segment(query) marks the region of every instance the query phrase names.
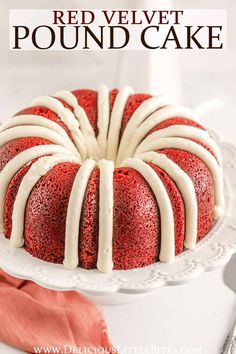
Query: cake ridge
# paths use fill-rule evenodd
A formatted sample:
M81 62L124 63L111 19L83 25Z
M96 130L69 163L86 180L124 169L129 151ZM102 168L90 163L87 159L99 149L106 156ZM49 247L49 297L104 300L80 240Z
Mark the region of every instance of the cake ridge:
M77 163L78 159L74 157L70 157L69 155L58 154L54 154L49 156L40 157L37 161L33 163L29 170L23 178L20 185L14 204L13 210L12 223L12 230L10 240L12 246L17 247L22 247L24 243L24 239L23 235L24 231L24 218L27 201L30 194L33 188L42 176L43 176L51 169L56 165L63 162L72 162Z
M222 165L222 159L220 151L215 141L211 139L207 131L204 131L195 127L183 125L171 125L171 126L154 132L144 138L138 146L134 154L141 153L147 151L151 149L149 145L150 144L161 138L166 138L177 137L189 139L194 139L204 144L210 148L216 157L220 165Z
M139 125L132 128L132 116L130 121L131 129L130 133L127 126L127 135L130 139L129 144L122 156L122 147L120 150L120 157L117 158L119 164L123 159L134 155L135 150L145 137L151 130L153 128L157 125L169 118L174 117L179 115L181 117L193 119L195 114L189 109L184 107L172 105L168 98L161 97L158 108L144 119ZM135 133L133 132L135 128ZM124 140L125 143L125 137Z
M11 180L20 168L27 164L34 159L42 156L48 154L59 153L66 154L67 150L63 147L59 145L50 144L46 145L36 146L26 150L18 154L10 161L6 165L0 173L0 197L1 195L0 202L0 232L5 232L4 223L4 207L7 190L7 188Z
M85 143L83 134L81 133L80 126L79 122L75 116L74 113L65 107L63 105L59 100L53 97L49 96L42 96L35 98L32 102L32 107L41 105L49 109L57 114L60 119L67 127L71 133L72 136L76 146L83 159L87 158L87 144Z
M101 150L101 154L102 158L106 158L107 145L108 133L110 121L110 109L109 94L109 90L107 86L105 85L100 85L98 91L98 96L97 105L98 115L97 119L98 133L97 140Z
M161 180L149 165L144 162L139 158L133 157L135 158L129 158L122 163L122 167L128 167L132 168L136 170L143 176L150 186L155 196L158 205L160 209L161 223L161 248L159 257L161 261L166 262L170 262L174 260L175 254L175 241L174 220L173 211L171 203L167 192L162 181Z
M128 86L127 86L125 87L119 91L116 97L112 111L110 115L110 122L108 132L107 144L106 155L106 159L115 161L116 163L117 154L117 150L118 152L120 141L119 143L119 138L121 126L122 118L126 103L129 97L133 92L132 88Z
M124 158L123 153L127 148L127 144L129 143L131 138L131 142L136 132L136 128L138 128L140 124L144 121L150 116L162 108L170 105L174 103L174 101L162 95L158 95L150 98L143 102L138 108L132 115L122 135L119 147L117 158L117 164L121 163Z
M185 215L186 219L185 226L186 227L184 244L187 249L193 249L196 244L197 240L198 214L198 208L196 195L193 183L190 177L173 161L165 155L160 153L155 152L151 151L135 155L136 157L147 163L152 163L159 167L167 173L176 184L183 198L185 207Z
M64 90L65 91L60 91L54 95L56 98L60 98L61 99L69 105L73 110L72 114L73 112L74 117L78 120L81 131L84 141L86 144L88 152L88 156L96 160L97 161L99 160L101 156L101 152L99 147L98 142L95 136L95 133L90 123L86 113L84 109L80 106L75 96L72 92ZM64 109L66 109L65 106Z
M150 143L149 150L153 151L168 148L174 148L183 150L192 153L200 158L207 166L211 172L213 177L215 188L216 207L215 210L216 211L215 216L218 217L222 215L224 208L223 180L222 171L221 167L216 160L209 151L200 145L191 140L178 137L173 138L160 138L156 141Z
M2 132L11 128L18 126L24 126L24 127L28 125L37 126L47 128L61 135L65 141L68 148L70 150L77 155L80 156L79 152L78 151L73 143L69 138L66 132L61 126L54 122L41 116L37 115L32 115L28 114L26 115L20 115L12 117L11 119L3 123L0 127L0 132Z
M67 269L73 269L77 267L79 263L78 244L79 246L79 234L78 232L79 228L83 202L85 193L90 176L97 164L93 159L89 158L83 162L78 171L75 177L69 199L66 221L65 244L65 248L63 264Z

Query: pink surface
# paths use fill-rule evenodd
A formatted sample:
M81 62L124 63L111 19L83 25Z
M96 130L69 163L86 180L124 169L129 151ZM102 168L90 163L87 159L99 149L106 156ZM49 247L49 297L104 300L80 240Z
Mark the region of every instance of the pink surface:
M58 292L45 289L32 282L16 279L0 270L0 316L1 320L0 333L0 341L20 349L31 353L35 352L34 347L60 347L63 353L65 344L66 345L82 348L84 347L103 348L110 352L116 352L109 340L107 332L107 327L102 314L101 308L77 292Z

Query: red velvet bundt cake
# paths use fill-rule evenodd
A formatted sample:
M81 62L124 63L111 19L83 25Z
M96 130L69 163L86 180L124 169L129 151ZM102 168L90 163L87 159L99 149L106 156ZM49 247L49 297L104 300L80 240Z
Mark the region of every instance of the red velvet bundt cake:
M15 247L24 247L32 256L52 263L63 263L66 268L73 269L78 266L88 269L98 268L102 273L114 269L128 269L146 266L158 261L170 262L185 249L193 249L197 241L203 238L212 228L215 219L224 212L223 180L220 153L216 144L202 126L196 122L191 111L175 104L161 95L155 97L145 94L134 94L131 88L109 91L106 86L101 86L97 92L90 90L62 91L51 97L43 96L35 99L30 107L22 110L0 127L0 229Z

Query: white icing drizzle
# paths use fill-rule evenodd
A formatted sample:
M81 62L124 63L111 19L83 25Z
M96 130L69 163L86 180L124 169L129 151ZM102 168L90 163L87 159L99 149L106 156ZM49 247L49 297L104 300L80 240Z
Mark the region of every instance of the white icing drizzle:
M64 148L68 148L68 143L61 135L50 129L44 127L38 126L29 125L26 125L22 126L15 126L6 130L2 131L0 134L0 147L4 145L8 142L17 139L22 138L35 137L49 140L50 142L66 147ZM80 158L80 155L78 151L76 155ZM74 150L73 153L75 155Z
M41 156L49 154L60 153L64 155L68 152L65 148L58 145L42 145L40 146L36 146L28 149L18 154L12 159L8 162L0 173L0 233L4 233L4 213L6 197L7 190L9 185L11 181L15 175L21 168L32 160ZM78 159L78 163L80 162Z
M76 146L84 160L87 156L87 153L86 144L83 136L81 132L79 127L79 123L75 116L69 109L65 108L61 102L55 98L54 97L46 96L40 96L42 97L35 98L32 103L32 106L41 106L45 107L49 109L53 112L57 114L60 119L70 131Z
M132 116L127 125L127 132L130 127L135 127L137 128L142 122L146 120L147 117L163 107L172 105L176 102L163 95L159 95L150 98L141 103L141 104L135 111Z
M198 205L194 185L190 177L175 163L165 155L154 152L149 152L137 155L137 157L143 161L152 163L157 166L164 170L175 183L177 186L183 199L185 207L185 238L184 243L185 247L189 249L193 249L197 241L198 225Z
M79 245L79 228L84 197L89 179L92 172L98 163L91 159L87 159L81 166L75 178L72 188L68 205L66 223L65 247L65 251L63 265L68 269L74 269L78 266L79 262L79 257L78 253Z
M110 119L110 108L109 91L108 87L104 85L99 86L98 95L98 120L97 118L98 133L97 140L101 150L101 154L102 158L105 158L106 154L107 143L108 131Z
M185 118L189 119L193 119L194 115L190 109L184 107L178 106L167 106L158 110L149 116L140 126L133 130L132 136L130 134L129 140L126 147L120 157L121 160L117 160L118 164L123 160L130 156L133 156L134 153L139 144L150 131L153 128L158 124L170 118L177 117Z
M148 147L150 142L154 142L161 138L175 137L179 137L191 139L195 139L201 142L207 146L212 150L218 161L221 166L222 164L222 159L220 151L217 145L213 139L209 136L208 132L198 128L190 126L184 125L173 125L166 128L158 130L159 131L154 132L146 137L138 146L136 150L136 154L148 151Z
M154 142L149 143L149 150L151 151L155 150L171 148L183 150L191 153L195 155L201 159L203 163L207 166L212 175L214 183L215 193L215 216L218 217L222 215L224 211L224 207L223 178L223 174L222 169L219 165L216 160L210 152L203 147L196 143L190 140L185 139L176 137L177 138L161 138Z
M97 269L102 272L109 272L113 269L112 252L113 226L113 179L114 165L113 161L105 160L104 159L99 161L98 166L100 170L99 195L99 237L98 250L97 265Z
M17 194L14 204L12 218L12 230L10 240L11 245L15 247L22 247L24 243L24 229L25 221L24 223L25 211L26 207L29 196L32 190L41 177L45 175L55 166L58 164L66 162L72 162L77 163L77 159L72 158L68 155L64 155L60 155L46 156L42 157L33 164L22 180L19 188Z
M110 124L109 128L107 146L106 157L108 160L112 160L115 161L116 159L119 143L120 132L123 114L128 99L131 94L133 94L133 89L127 86L120 90L117 95L114 104L111 114L110 120Z
M173 211L171 203L167 192L160 178L150 166L141 160L137 158L129 158L122 163L122 167L127 167L132 168L138 171L144 178L148 183L154 194L158 204L160 212L161 228L161 248L159 257L162 262L170 262L174 260L175 254L175 241L174 218Z
M136 132L137 127L151 115L151 114L164 107L174 104L174 101L162 95L158 95L158 96L150 98L141 103L141 105L135 110L126 126L121 138L117 155L117 165L119 165L124 158L124 153L132 138Z
M85 139L85 143L87 144L88 151L88 155L97 161L99 160L101 156L101 152L96 138L95 133L91 124L84 109L80 106L75 95L72 92L64 90L59 92L55 94L55 97L57 97L63 100L73 108L75 116L79 122L81 129L83 135Z
M65 130L58 124L44 117L36 115L20 115L18 116L12 117L11 119L3 123L0 127L0 132L4 131L10 128L18 126L23 126L28 125L39 126L47 128L59 134L64 138L66 146L75 154L78 155L78 151L73 143L70 139Z

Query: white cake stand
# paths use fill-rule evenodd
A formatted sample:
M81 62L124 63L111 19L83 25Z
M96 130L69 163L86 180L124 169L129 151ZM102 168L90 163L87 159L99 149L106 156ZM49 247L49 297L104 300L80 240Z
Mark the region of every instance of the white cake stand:
M49 289L65 291L72 290L79 291L100 303L107 304L115 304L128 302L150 293L163 286L176 285L191 281L202 273L224 265L228 262L231 256L236 250L236 218L235 214L236 206L236 147L227 143L221 142L214 136L221 148L224 162L225 187L226 209L225 216L219 219L208 236L198 243L194 251L186 251L177 257L175 262L170 264L158 263L142 268L124 271L114 271L109 274L103 274L95 270L86 270L78 268L72 271L64 269L62 265L58 265L45 262L32 257L23 249L12 249L8 240L2 235L0 238L0 267L5 271L14 277L31 280L44 287Z

